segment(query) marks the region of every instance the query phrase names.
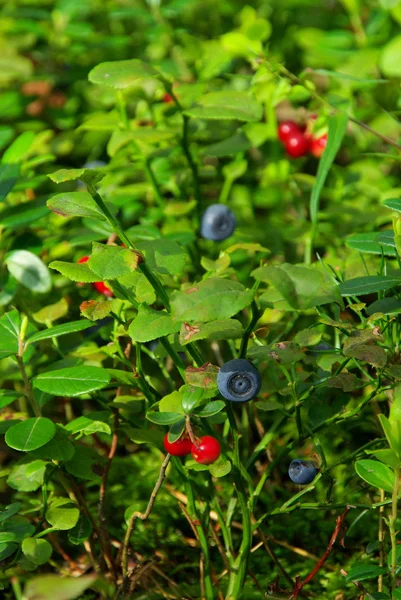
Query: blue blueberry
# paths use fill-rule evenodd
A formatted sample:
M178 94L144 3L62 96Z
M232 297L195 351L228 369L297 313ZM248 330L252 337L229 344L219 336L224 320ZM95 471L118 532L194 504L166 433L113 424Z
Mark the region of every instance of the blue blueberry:
M202 217L201 226L201 235L206 239L214 241L221 241L231 236L235 230L236 224L236 220L232 211L225 204L212 204L207 208Z
M289 467L289 476L292 481L297 484L304 485L311 483L314 479L317 474L317 470L315 466L310 462L302 460L297 460L292 461Z
M223 397L233 402L245 402L249 401L257 395L260 390L262 381L259 371L246 359L235 359L227 362L220 368L217 379L218 388Z

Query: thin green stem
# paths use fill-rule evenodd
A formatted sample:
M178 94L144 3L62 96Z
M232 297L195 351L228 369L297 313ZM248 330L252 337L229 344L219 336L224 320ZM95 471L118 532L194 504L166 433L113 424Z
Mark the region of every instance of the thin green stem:
M397 586L397 580L396 576L397 572L397 533L396 526L398 503L400 468L398 465L394 470L395 481L394 486L391 505L392 507L391 514L388 520L389 524L390 537L391 541L391 588L393 592Z
M158 278L149 267L146 262L139 263L139 267L143 274L152 286L157 296L161 301L167 310L170 313L170 303L168 295L165 289Z
M23 379L25 388L24 391L25 396L28 400L35 416L40 417L41 415L41 409L36 400L34 394L33 389L28 377L22 357L16 354L16 359Z
M205 361L202 356L202 355L198 349L193 343L190 343L186 345L186 347L189 353L197 365L200 367L205 363Z
M244 478L243 467L240 456L239 441L240 436L235 418L234 412L230 403L228 401L227 406L227 413L230 424L233 437L233 474L235 481L235 486L239 501L242 515L242 539L238 555L233 563L226 595L226 600L236 600L241 597L248 570L249 559L252 543L251 511L247 501L247 497L244 486L244 481L248 478Z
M45 536L50 533L51 533L55 531L59 531L59 528L55 527L50 527L44 530L43 530L37 534L35 536L36 539L41 538Z
M188 502L188 513L191 520L191 523L195 530L202 550L204 564L203 575L203 583L205 592L206 600L214 600L215 594L215 588L213 583L211 574L210 545L205 531L208 531L209 523L203 523L202 516L200 515L195 502L194 492L191 481L178 458L173 457L172 462L182 477L185 485L185 489ZM207 506L204 513L209 516L209 507Z
M179 355L168 340L167 337L162 337L158 339L162 345L165 349L173 361L182 378L184 378L185 369L185 365L183 361Z
M12 576L10 582L11 580L11 586L16 600L23 600L23 595L21 585L18 577L14 576Z
M142 367L141 344L142 343L136 342L136 366L135 366L137 374L139 375L140 387L144 395L151 404L155 401L155 397L144 375Z
M110 225L114 230L121 240L128 248L135 249L135 247L122 228L116 217L112 214L100 195L96 190L93 184L88 183L87 186L88 191L91 195L102 212Z
M157 203L161 209L164 209L164 199L160 189L160 187L157 181L151 166L151 161L147 158L145 158L143 163L145 172L152 186Z
M166 88L168 92L171 96L177 108L183 116L183 132L181 144L190 169L192 173L194 189L194 195L197 202L198 214L200 214L202 201L199 177L198 167L194 160L190 150L189 139L189 117L183 113L183 108L173 90L171 85L167 83Z
M260 313L256 303L254 299L251 304L251 317L247 327L242 338L239 353L239 358L245 358L247 351L248 344L250 336L252 333L255 326L259 319Z

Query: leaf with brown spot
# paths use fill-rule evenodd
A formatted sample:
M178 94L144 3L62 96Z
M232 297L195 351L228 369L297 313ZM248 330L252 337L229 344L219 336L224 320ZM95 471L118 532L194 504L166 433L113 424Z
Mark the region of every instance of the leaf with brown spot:
M195 387L200 387L209 390L217 390L217 375L219 371L219 367L210 363L206 363L200 367L187 367L184 374L184 378L186 383L191 385Z

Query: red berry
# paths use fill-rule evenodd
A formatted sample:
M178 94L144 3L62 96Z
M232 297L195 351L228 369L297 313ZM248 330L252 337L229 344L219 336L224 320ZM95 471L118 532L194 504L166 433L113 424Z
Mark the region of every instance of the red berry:
M111 289L102 282L96 282L92 284L95 289L100 293L103 294L108 297L112 297L113 295L113 293Z
M278 124L278 136L280 140L284 143L286 143L290 136L295 133L299 133L301 130L299 126L293 121L284 121Z
M98 291L99 293L103 294L108 297L112 297L113 293L111 289L102 282L94 282L93 284L92 282L92 287ZM78 261L78 263L85 263L89 260L90 256L82 256Z
M200 464L204 464L206 465L214 463L219 457L221 452L221 448L218 440L211 436L204 436L198 440L197 446L193 445L191 452L194 460Z
M287 153L290 157L296 158L304 156L308 153L310 144L307 136L300 131L291 134L291 135L287 140L285 144L286 149Z
M165 93L162 98L163 102L169 104L173 102L173 98L169 93Z
M173 456L185 456L191 453L192 443L189 438L185 437L180 437L177 441L173 442L169 442L167 433L164 438L164 447L167 452Z
M327 144L328 136L327 134L324 135L318 138L314 138L312 137L310 149L312 154L317 158L321 157Z

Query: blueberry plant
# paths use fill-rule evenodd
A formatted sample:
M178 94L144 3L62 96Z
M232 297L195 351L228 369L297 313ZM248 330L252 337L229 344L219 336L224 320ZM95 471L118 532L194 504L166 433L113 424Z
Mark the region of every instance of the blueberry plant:
M2 6L0 77L0 362L0 586L5 600L181 599L230 600L276 599L401 600L400 502L401 450L401 216L400 157L401 3L397 0L314 2L307 0L221 0L110 1L16 0Z

